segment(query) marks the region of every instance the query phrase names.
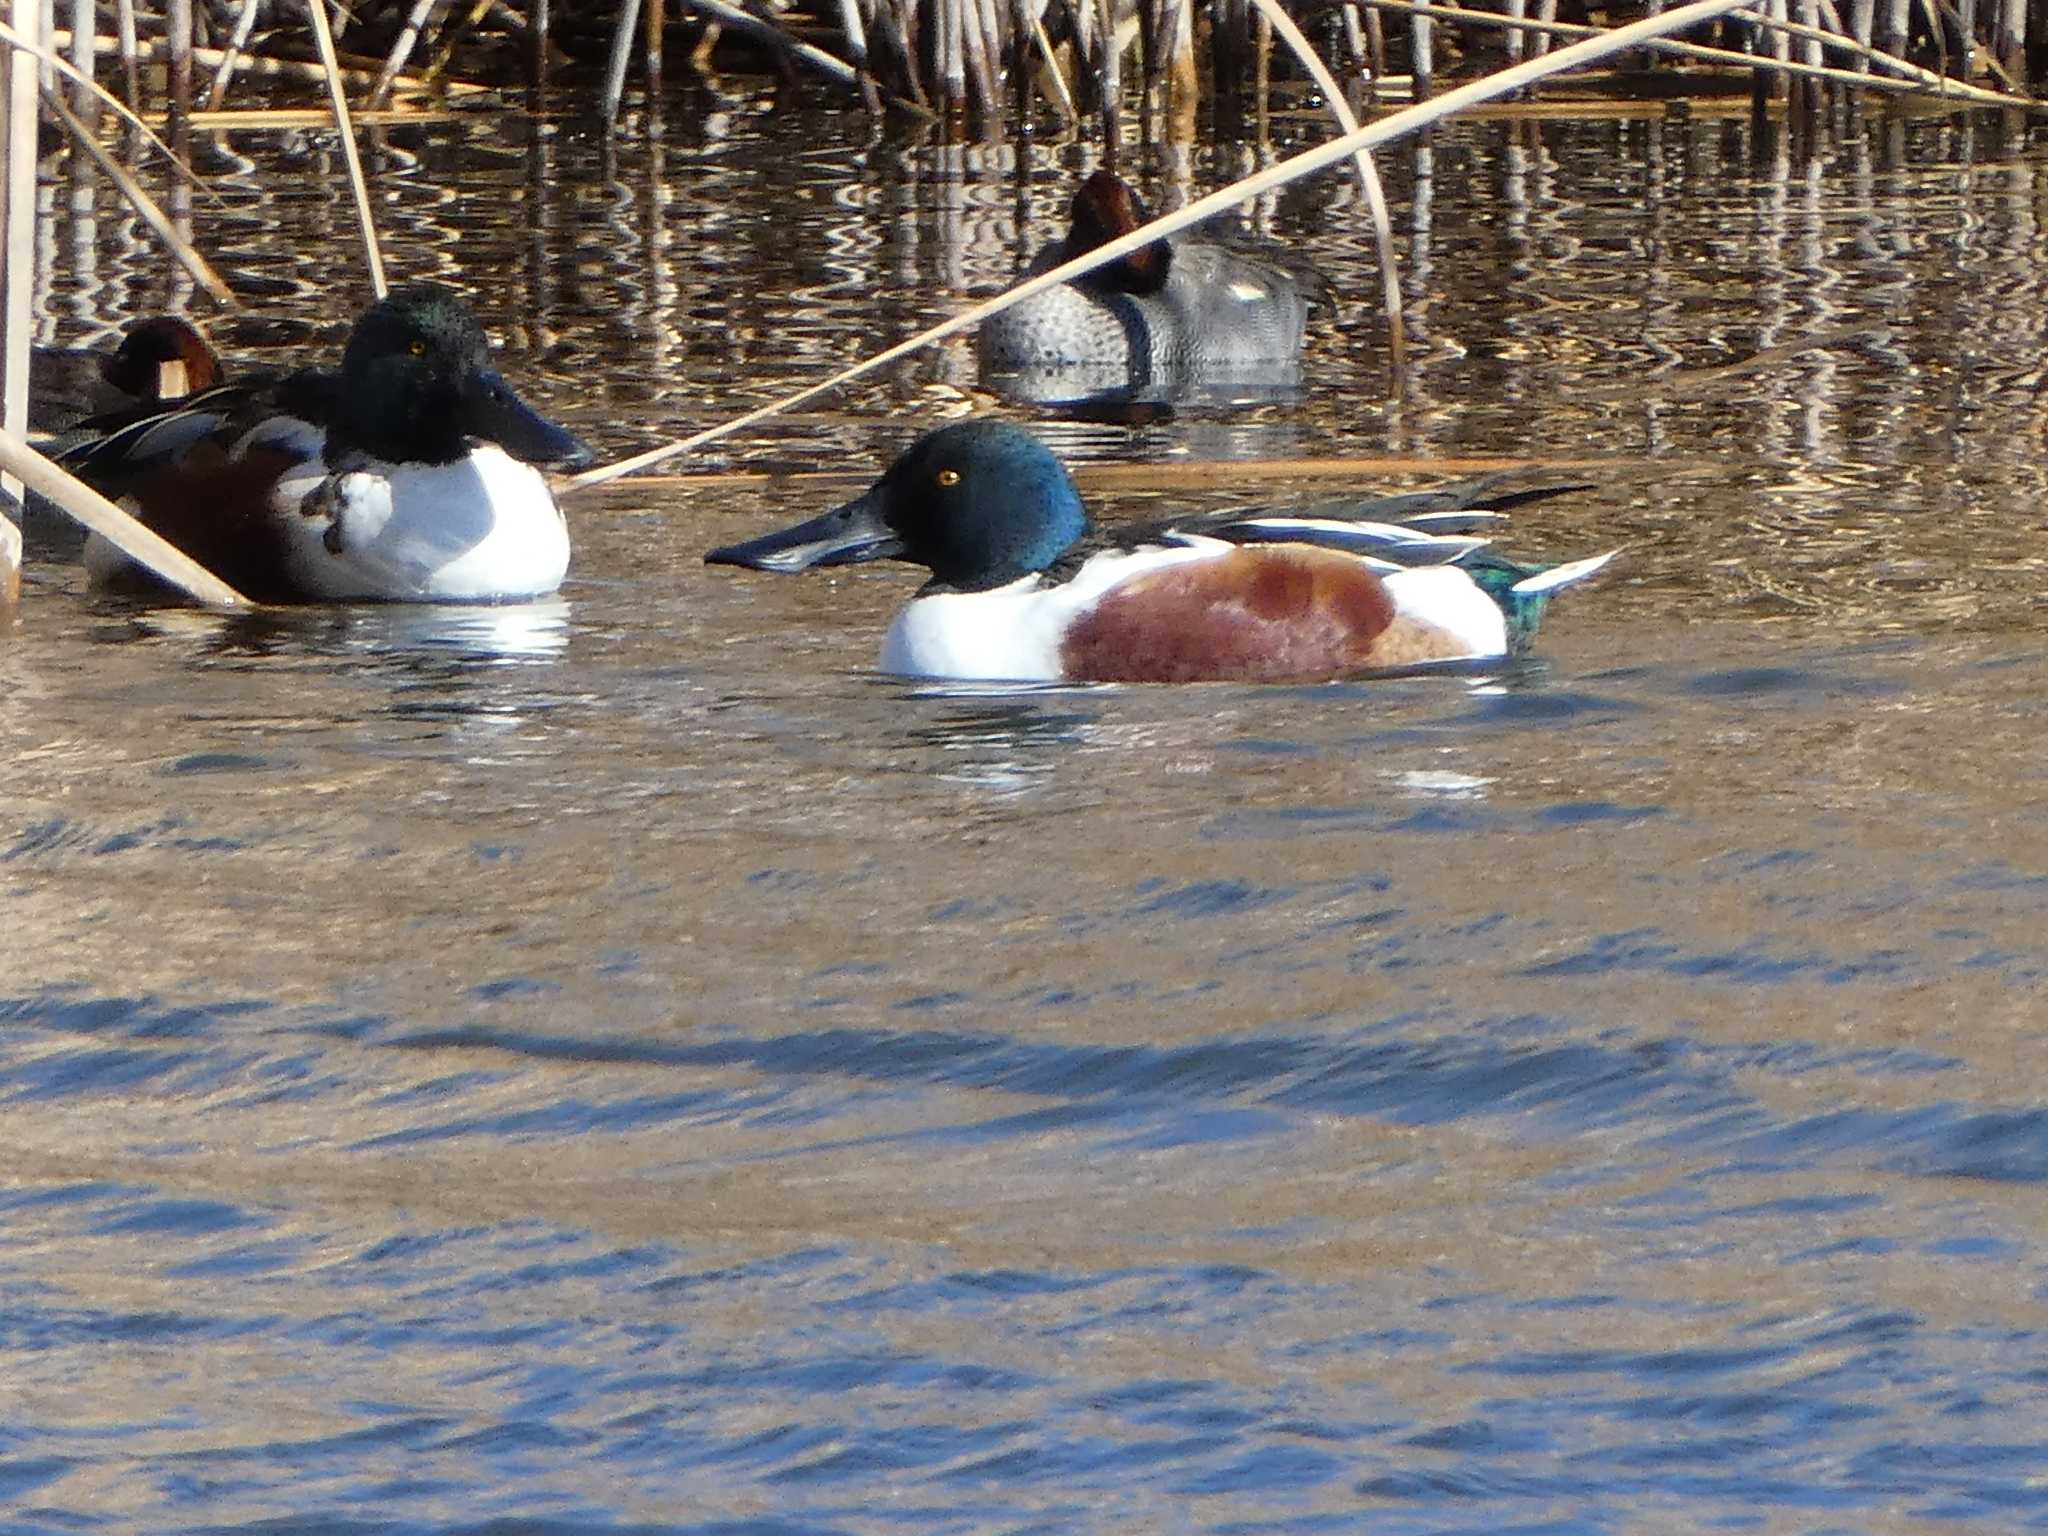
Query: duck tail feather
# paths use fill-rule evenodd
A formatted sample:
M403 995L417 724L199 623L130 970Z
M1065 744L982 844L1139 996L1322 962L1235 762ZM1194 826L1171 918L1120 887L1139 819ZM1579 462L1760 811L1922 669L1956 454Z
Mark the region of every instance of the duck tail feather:
M1562 563L1545 568L1514 583L1510 590L1518 595L1533 596L1552 592L1587 579L1610 563L1621 551L1617 549L1592 557Z

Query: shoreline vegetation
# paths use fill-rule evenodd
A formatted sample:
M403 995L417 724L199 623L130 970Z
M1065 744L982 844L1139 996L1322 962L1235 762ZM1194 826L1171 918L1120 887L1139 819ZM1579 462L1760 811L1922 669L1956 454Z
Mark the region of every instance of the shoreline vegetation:
M376 290L384 288L370 199L354 157L354 114L387 121L469 100L600 116L616 128L634 65L650 99L660 93L672 50L695 72L765 71L835 83L874 116L956 140L1052 134L1096 139L1111 162L1123 136L1186 143L1200 131L1265 140L1273 117L1313 98L1331 118L1334 136L780 401L681 440L561 482L570 495L708 443L975 325L1012 303L1287 182L1349 159L1356 167L1380 249L1392 389L1399 391L1403 343L1391 226L1370 150L1468 110L1537 116L1680 103L1806 122L1862 98L1905 97L1909 110L2038 109L2032 90L2048 65L2048 0L1939 0L1708 0L1636 14L1579 0L1501 0L1497 10L1418 0L1208 0L815 0L743 10L723 0L621 0L608 7L499 0L411 0L352 13L270 0L169 0L145 13L131 0L58 0L59 29L42 35L40 0L5 0L1 207L7 243L0 489L19 501L22 480L203 603L235 603L235 594L164 566L138 527L33 454L24 429L39 125L76 140L218 303L236 304L192 238L190 136L195 127L266 126L283 114L334 122L348 154L366 260ZM169 157L178 218L167 217L131 169L147 153ZM0 519L0 611L12 611L18 591L19 532ZM126 138L127 167L106 149L107 136ZM260 87L261 106L237 104Z
M331 12L335 63L321 62L311 8L288 0L173 0L145 13L131 1L59 0L57 29L38 41L24 25L35 8L11 4L0 42L39 53L38 83L93 128L116 99L135 111L221 124L337 78L360 112L417 111L431 102L484 94L552 91L549 108L616 118L629 80L657 95L677 65L694 74L785 72L840 86L875 113L899 113L953 135L987 140L1026 132L1074 130L1117 141L1134 115L1140 132L1176 141L1194 136L1204 115L1255 122L1281 95L1333 85L1355 114L1428 98L1447 81L1458 82L1666 12L1661 0L1625 6L1590 0L1497 0L1491 5L1425 0L1206 0L753 0L613 0L606 6L538 0L395 0ZM1545 91L1544 99L1722 100L1744 96L1761 109L1818 110L1832 93L1915 93L1988 106L2029 107L2048 70L2048 0L1753 0ZM237 84L265 93L261 108L237 107Z

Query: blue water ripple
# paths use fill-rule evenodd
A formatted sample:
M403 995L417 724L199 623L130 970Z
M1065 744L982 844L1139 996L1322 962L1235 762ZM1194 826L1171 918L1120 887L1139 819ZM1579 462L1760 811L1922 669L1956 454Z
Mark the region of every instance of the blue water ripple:
M1347 1464L1328 1453L1303 1446L1262 1446L1237 1457L1226 1465L1168 1486L1171 1493L1183 1496L1238 1494L1282 1495L1314 1489L1341 1479L1348 1472Z
M87 1229L101 1235L124 1234L145 1234L199 1237L228 1231L260 1223L260 1219L240 1209L220 1202L189 1199L154 1199L136 1202L121 1212L94 1223Z

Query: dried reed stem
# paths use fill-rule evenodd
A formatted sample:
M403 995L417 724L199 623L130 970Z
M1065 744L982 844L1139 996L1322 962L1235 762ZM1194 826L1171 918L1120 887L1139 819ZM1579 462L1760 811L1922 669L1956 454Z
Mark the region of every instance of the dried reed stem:
M195 110L191 125L196 129L323 129L331 126L332 116L329 108L240 108L220 111ZM462 115L452 108L428 109L396 107L377 111L354 109L352 121L359 125L414 124L454 120Z
M963 37L962 0L932 0L935 44L934 51L935 68L934 93L944 111L950 115L962 110L965 102L965 72L963 54Z
M615 127L622 100L633 35L638 23L640 0L621 0L610 48L601 107L601 118L608 131Z
M1993 51L2005 65L2016 74L2024 67L2028 30L2029 8L2025 0L2000 0L1993 44Z
M0 265L0 430L16 434L26 432L34 265L35 206L34 202L39 74L32 51L10 47L0 62L0 84L4 84L4 100L0 100L0 148L5 154L4 181L0 181L0 248L6 258ZM18 598L22 540L15 524L0 509L0 610L12 610ZM30 45L39 43L41 26L40 0L12 0L11 15L16 28ZM21 480L10 475L0 477L0 492L22 502Z
M326 0L307 0L308 12L328 84L330 100L351 185L373 291L376 297L382 300L388 288L368 192L342 86L341 76L325 9Z
M387 57L368 98L368 105L374 109L386 106L395 81L408 61L432 10L439 0L415 0L405 22Z
M1433 62L1433 26L1428 14L1417 14L1411 17L1411 65L1414 97L1418 101L1427 99L1432 92Z
M1868 50L1872 42L1876 5L1875 0L1851 0L1849 19L1850 32L1859 49ZM1867 72L1870 66L1870 55L1866 52L1858 52L1854 66L1859 73Z
M95 63L94 38L96 23L94 0L72 0L71 34L71 63L84 81L89 82L94 74ZM86 122L96 125L99 112L98 99L85 83L75 83L71 105L75 112Z
M666 23L665 0L645 0L642 25L643 65L650 108L660 92L664 63L664 34Z
M1098 0L1100 10L1098 19L1096 67L1101 89L1100 111L1104 144L1112 154L1119 141L1121 93L1121 51L1115 0Z
M259 0L241 0L235 28L227 47L223 50L202 102L202 109L215 109L220 106L245 49L257 16Z
M191 0L166 0L165 27L170 60L169 67L170 105L173 138L178 139L180 124L188 120L193 105L192 88L193 11Z
M869 67L865 26L859 0L836 0L840 28L854 64L858 69L865 70Z
M134 0L117 0L116 9L117 45L123 72L124 93L127 104L132 107L140 105L139 52L135 19Z
M1032 21L1032 38L1042 60L1041 78L1049 84L1053 106L1067 124L1078 123L1080 115L1065 74L1056 56L1051 40L1044 26L1042 13Z
M1193 33L1193 0L1164 0L1164 8L1156 34L1161 52L1165 87L1164 111L1168 120L1167 138L1185 142L1194 137L1198 92Z
M860 77L854 67L812 45L793 39L776 27L722 0L683 0L684 4L723 25L759 39L787 55L791 59L846 85L858 85Z
M1882 51L1896 51L1904 47L1908 38L1911 0L1879 0L1878 18L1883 22L1881 27L1872 40Z
M259 54L240 54L235 61L236 73L325 84L329 74L319 62L277 57ZM339 71L344 84L367 86L377 79L377 69L344 64ZM440 83L439 89L449 95L481 95L493 88L468 81L452 80ZM227 50L196 46L192 51L193 63L199 66L216 66L228 56ZM425 76L402 76L396 81L399 89L424 91L435 83ZM115 40L102 38L95 42L95 53L112 54L119 47ZM59 29L57 40L69 40L69 31Z
M1540 469L1552 472L1583 472L1630 464L1655 465L1666 471L1692 464L1664 453L1653 459L1603 453L1597 458L1532 455L1390 455L1355 455L1229 460L1232 485L1277 481L1354 480L1370 475L1472 475L1512 470ZM858 483L872 479L872 470L851 468L832 470L707 469L694 473L645 475L590 488L592 492L643 495L649 490L688 487L782 485L792 483ZM1218 467L1214 461L1166 460L1143 462L1086 462L1069 465L1070 476L1081 489L1214 489Z
M1026 298L1064 283L1234 206L1376 146L1455 115L1467 107L1507 95L1560 72L1604 59L1735 10L1742 0L1693 0L1687 4L1492 74L1395 113L1277 163L1052 268L817 383L693 435L568 478L559 485L564 494L612 480L743 429L882 368L941 339L964 332Z
M1262 144L1270 142L1270 113L1272 28L1268 12L1256 9L1254 17L1254 95L1256 140ZM1417 78L1418 92L1426 88L1426 78Z
M997 57L1000 47L999 24L994 13L993 0L965 0L963 11L966 28L965 41L970 78L981 109L991 121L999 121L1002 107Z

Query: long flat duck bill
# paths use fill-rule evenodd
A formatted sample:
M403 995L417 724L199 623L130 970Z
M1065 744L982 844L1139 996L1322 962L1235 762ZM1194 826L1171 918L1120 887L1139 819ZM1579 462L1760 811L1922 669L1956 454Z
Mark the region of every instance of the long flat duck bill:
M817 567L859 563L900 555L903 547L898 535L883 522L873 492L815 518L760 537L711 550L705 557L706 564L722 564L790 574Z
M497 444L513 457L527 463L575 470L595 462L595 454L579 437L547 419L525 403L499 374L487 369L473 376L464 392L465 429L468 434Z

